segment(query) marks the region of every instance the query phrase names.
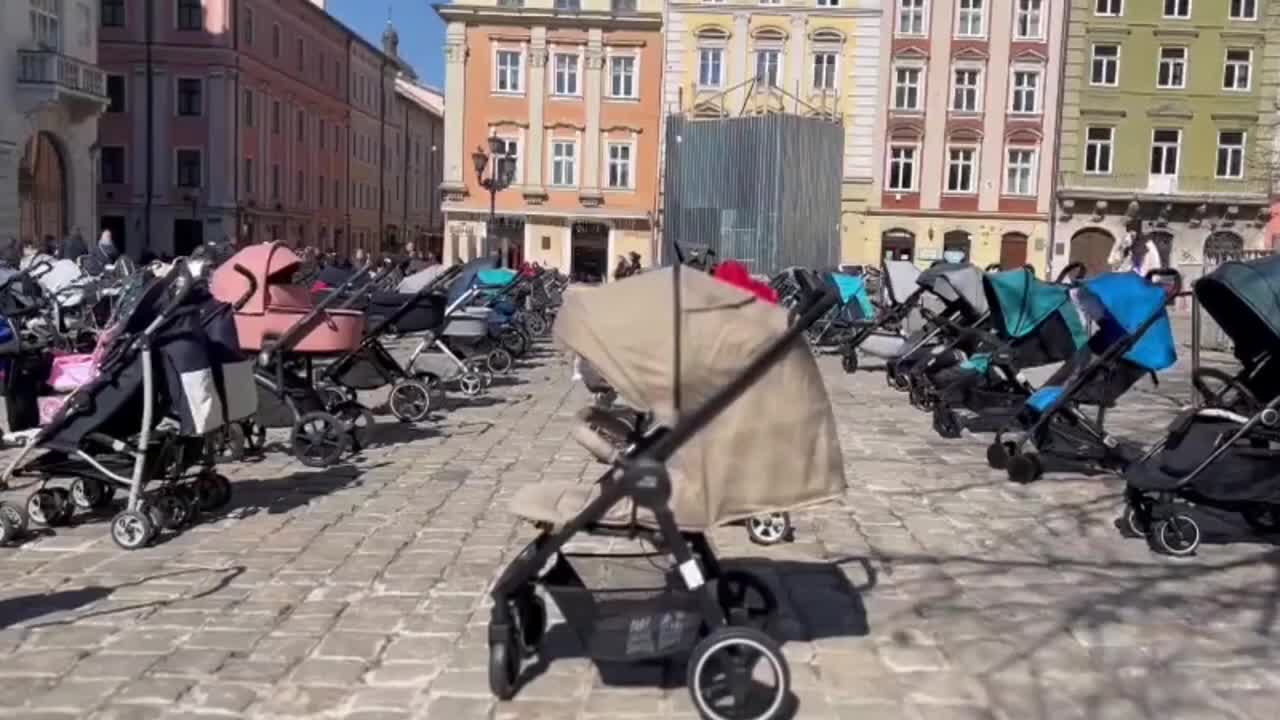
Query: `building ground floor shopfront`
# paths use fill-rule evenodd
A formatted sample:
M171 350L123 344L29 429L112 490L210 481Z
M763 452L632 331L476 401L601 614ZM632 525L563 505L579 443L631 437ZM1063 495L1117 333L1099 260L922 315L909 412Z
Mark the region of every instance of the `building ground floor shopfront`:
M984 268L997 265L1006 268L1030 266L1042 271L1046 260L1049 224L1045 219L1024 216L1004 217L996 215L976 216L880 214L871 210L860 216L846 216L841 225L845 233L842 263L879 265L886 259L907 259L923 267L940 260L970 262Z
M160 257L175 257L189 254L206 241L237 240L235 208L214 208L153 204L151 211L150 237L148 241L145 207L100 203L98 224L104 229L110 230L117 245L134 258L139 258L148 253Z
M500 214L491 224L486 213L446 209L442 259L446 263L497 253L510 268L527 261L555 268L579 281L596 282L610 278L618 257L637 252L644 267L652 266L655 255L655 234L649 218L601 215L577 216L534 213Z
M90 144L83 127L58 125L56 114L48 113L50 121L38 123L43 127L21 138L0 138L0 237L41 242L60 239L76 232L88 240L96 236L95 203L95 172Z

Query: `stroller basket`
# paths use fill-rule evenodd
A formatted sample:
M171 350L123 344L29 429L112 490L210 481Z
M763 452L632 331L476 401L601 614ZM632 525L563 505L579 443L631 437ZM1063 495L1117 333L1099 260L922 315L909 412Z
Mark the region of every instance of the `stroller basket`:
M675 570L665 571L655 564L662 554L639 553L623 555L613 554L563 553L544 577L544 585L591 658L607 662L633 662L669 656L689 649L697 642L703 619L699 612L697 596L683 589L683 583L668 577Z

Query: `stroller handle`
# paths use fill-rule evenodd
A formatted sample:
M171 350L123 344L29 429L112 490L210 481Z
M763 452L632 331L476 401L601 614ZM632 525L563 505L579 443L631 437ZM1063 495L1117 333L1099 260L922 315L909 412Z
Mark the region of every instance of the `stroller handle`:
M1071 263L1062 269L1055 280L1055 284L1066 284L1069 282L1078 282L1084 278L1087 268L1082 262L1077 261Z
M233 309L237 311L241 309L257 291L258 283L256 278L249 270L239 263L233 264L233 270L246 278L249 283L249 289L238 299L233 304Z
M1172 281L1166 291L1169 298L1176 297L1182 293L1183 281L1181 274L1178 270L1171 268L1156 268L1146 272L1144 278L1148 281L1153 283L1160 279L1171 279Z

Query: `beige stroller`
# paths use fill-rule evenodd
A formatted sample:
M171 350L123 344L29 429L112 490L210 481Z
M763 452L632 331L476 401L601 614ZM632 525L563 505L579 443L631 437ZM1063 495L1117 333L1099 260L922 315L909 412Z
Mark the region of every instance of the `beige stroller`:
M704 718L777 718L788 710L790 671L777 643L763 631L778 608L769 585L746 571L722 571L706 535L712 528L768 513L805 508L841 496L846 485L834 417L817 363L799 336L837 301L833 293L813 288L793 325L786 311L704 274L674 267L647 273L591 290L566 294L553 330L558 340L589 363L628 406L654 415L653 429L622 453L583 423L574 436L611 466L595 484L543 483L523 487L510 502L513 513L540 526L541 532L502 573L494 587L489 636L490 689L501 699L513 697L524 658L536 655L548 619L537 585L549 593L593 660L631 662L688 656L686 679L696 707ZM565 546L577 533L638 539L652 546L652 552L604 555L571 551ZM635 577L629 563L647 570L645 581Z

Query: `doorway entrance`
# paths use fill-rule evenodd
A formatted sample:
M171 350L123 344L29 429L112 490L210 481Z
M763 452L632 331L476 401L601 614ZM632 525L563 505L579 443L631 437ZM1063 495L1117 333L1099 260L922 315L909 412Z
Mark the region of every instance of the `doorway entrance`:
M915 235L909 231L901 229L893 229L883 233L881 245L881 260L900 260L913 261L915 257Z
M18 179L19 203L19 231L22 238L43 241L51 238L60 241L67 233L67 201L65 164L60 150L49 133L40 132L27 143L19 166Z
M1079 232L1072 238L1069 256L1069 263L1079 262L1085 266L1087 275L1091 276L1106 272L1109 268L1108 260L1114 243L1114 237L1106 230L1091 228Z
M607 278L609 269L608 248L608 227L599 223L585 223L574 223L571 230L570 276L574 281L596 283L602 282Z
M944 233L943 258L948 263L965 263L969 261L971 248L971 237L968 232L961 230L955 230Z
M1021 233L1011 232L1002 236L1000 250L1000 266L1002 270L1010 270L1024 267L1027 263L1027 247L1028 239L1026 235Z
M174 257L188 256L203 244L203 224L200 220L186 219L174 219L173 243Z

